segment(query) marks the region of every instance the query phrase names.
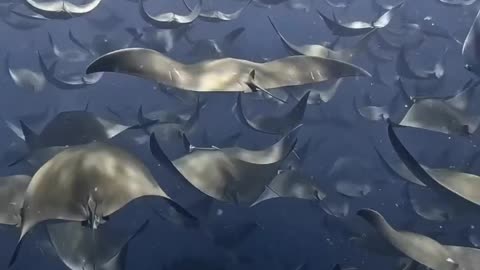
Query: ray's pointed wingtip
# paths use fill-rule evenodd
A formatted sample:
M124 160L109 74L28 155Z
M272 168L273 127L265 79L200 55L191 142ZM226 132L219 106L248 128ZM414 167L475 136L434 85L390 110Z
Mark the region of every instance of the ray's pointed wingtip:
M149 143L150 150L155 159L161 164L166 164L171 163L171 162L166 155L160 145L158 141L154 132L152 132L150 136Z
M273 19L271 15L268 15L267 17L271 24L275 24L273 22Z
M90 62L86 69L86 75L99 72L107 72L112 71L112 66L108 63L120 53L121 53L125 50L123 49L119 49L121 50L116 50L97 57L97 58Z
M394 128L406 128L407 126L402 125L391 120L391 118L388 118L384 121L386 121L388 126L387 126L389 131L394 132Z
M151 150L155 149L159 147L158 140L157 142L156 136L154 132L153 131L150 135L149 141L149 145L151 149Z
M301 99L301 101L306 102L308 102L308 99L310 95L311 91L312 90L309 90L305 92Z
M343 62L344 64L349 65L353 70L353 74L350 76L357 77L364 77L371 78L373 77L371 73L365 69L361 67L351 63L347 62Z
M135 56L135 54L148 53L158 53L157 51L149 49L143 48L131 47L133 48L128 48L120 49L112 51L100 56L95 59L87 66L86 70L86 74L96 73L101 72L116 72L117 66L118 61L129 57Z
M380 214L379 212L370 208L361 208L363 209L359 209L356 213L356 215L362 218L368 222L372 222L377 219L377 218Z
M336 264L333 268L332 270L342 270L341 265L340 264Z
M357 210L356 214L359 216L363 216L364 215L370 211L372 210L368 208L362 208L358 210Z
M92 61L87 67L85 71L86 76L87 75L95 73L106 72L113 72L114 70L114 66L109 62L113 61L111 59L110 53L105 55L101 56Z
M85 75L86 73L87 75L99 72L101 72L98 67L97 61L99 59L97 59L93 61L87 66L87 67L85 71Z
M366 70L365 69L361 69L362 75L363 76L370 78L372 78L372 74Z
M318 9L316 9L317 14L319 14L322 18L327 17Z
M21 246L23 237L21 237L18 241L16 245L13 253L10 258L8 265L8 269L12 269L17 259Z

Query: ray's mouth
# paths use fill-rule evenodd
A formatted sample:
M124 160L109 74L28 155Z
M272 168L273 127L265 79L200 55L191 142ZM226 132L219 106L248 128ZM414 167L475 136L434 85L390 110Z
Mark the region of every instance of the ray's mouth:
M98 204L93 198L90 194L86 206L84 206L85 211L87 214L87 219L83 222L82 223L83 226L90 228L94 230L98 229L99 225L100 225L104 223L109 219L104 218L103 216L98 214L97 211Z

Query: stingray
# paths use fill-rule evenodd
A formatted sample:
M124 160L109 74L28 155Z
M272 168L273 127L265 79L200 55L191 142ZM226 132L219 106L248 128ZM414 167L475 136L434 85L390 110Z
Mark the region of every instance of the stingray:
M448 6L468 6L473 4L478 0L438 0L439 3Z
M108 217L132 201L141 197L152 196L164 198L172 206L176 209L182 209L177 204L171 201L142 162L134 156L122 149L108 144L95 142L90 144L71 147L61 152L44 164L34 175L26 190L22 213L21 232L17 246L11 260L10 265L14 263L26 233L38 224L50 220L59 220L84 222L89 227L95 230Z
M273 179L269 185L267 185L264 193L260 197L252 206L256 205L264 201L275 198L292 198L315 201L323 200L327 195L316 185L311 177L308 177L298 170L281 170Z
M34 149L38 147L60 146L77 145L85 144L95 141L105 141L117 135L130 127L115 123L97 116L91 112L85 111L66 111L58 114L45 126L39 134L32 130L24 123L20 121L21 126L18 127L12 123L8 123L10 128L16 133L18 137L24 139L29 147Z
M476 209L480 206L480 193L477 191L480 190L480 183L479 176L447 169L431 169L418 163L403 145L395 133L393 126L393 124L389 124L388 133L390 141L395 151L402 161L414 176L434 191L442 195L444 199L449 201L451 205L461 207L460 210L465 211Z
M175 29L158 29L154 27L148 27L138 28L128 27L124 29L134 38L135 42L139 44L144 47L156 50L162 52L169 52L174 49L176 43L192 28L188 26Z
M125 259L128 243L144 230L148 223L148 221L141 226L132 235L125 235L115 232L115 234L105 228L101 227L96 231L84 226L78 222L65 222L47 225L47 230L50 242L54 248L58 256L66 266L72 270L123 270L125 266L122 263Z
M324 168L329 170L324 172L325 176L336 179L350 179L358 177L358 173L363 172L369 171L373 170L373 164L368 160L363 159L358 156L353 156L348 154L344 154L336 158L332 165L328 167ZM361 183L358 180L357 183Z
M56 57L69 62L80 62L87 61L91 55L87 52L77 49L73 49L61 50L58 46L54 41L52 36L49 32L48 34L49 42L53 53L55 57Z
M398 54L396 62L396 71L398 75L410 79L423 80L438 79L444 76L443 66L440 64L435 65L434 70L415 69L415 68L411 66L407 59L407 50L405 46L402 47ZM441 59L445 58L445 53Z
M14 29L24 31L34 29L43 26L43 24L38 22L39 21L18 20L11 19L13 18L11 17L1 17L2 21L9 26Z
M300 46L294 44L288 41L278 29L271 18L269 16L269 20L273 27L275 31L280 38L285 47L293 54L310 56L334 59L341 61L348 61L352 59L354 55L361 52L366 49L368 43L370 39L376 31L376 29L374 29L365 34L352 48L348 49L337 50L333 50L325 46L320 45L316 44L310 45L309 44Z
M480 76L480 53L478 48L480 47L480 11L479 11L467 35L463 44L462 50L462 54L464 59L466 69L472 72L478 76Z
M189 114L188 118L180 116L178 113L173 113L162 111L153 112L150 116L145 116L141 106L139 110L137 116L138 125L148 128L152 126L164 124L174 123L179 125L184 126L188 129L195 124L199 117L199 113L201 108L202 108L202 104L198 100L195 110Z
M368 120L373 121L384 121L391 118L395 116L400 107L403 109L407 107L410 107L414 104L410 96L404 91L403 84L399 78L396 82L400 88L395 95L386 105L380 106L376 106L369 104L369 100L363 102L363 104L359 104L357 97L355 95L353 102L353 106L358 115Z
M133 34L127 41L112 38L108 35L104 34L98 34L94 36L89 44L85 44L76 37L70 29L69 31L69 39L76 45L92 56L98 56L112 51L129 47L140 38L141 38L142 34L140 33Z
M364 159L358 156L354 156L346 154L344 154L335 159L333 164L324 169L322 174L326 177L331 179L343 181L348 182L352 179L356 179L360 173L365 173L375 170L372 161ZM356 185L361 186L365 184L368 180L363 180L359 179L361 180L356 180ZM347 184L343 186L348 188L355 186ZM374 177L376 176L371 175L370 178ZM348 190L343 188L342 188L342 190ZM361 189L367 190L362 187Z
M12 8L11 13L16 15L22 18L26 19L43 20L49 20L49 19L39 14L25 14L20 12L13 9Z
M398 51L403 47L406 49L411 50L417 49L425 43L427 39L426 37L427 35L421 30L419 25L408 25L407 30L403 33L396 36L396 39L398 39L398 44L393 44L385 39L384 35L382 40L382 34L377 35L377 40L383 45L390 48L391 50ZM408 39L405 38L407 35ZM384 32L389 32L385 30Z
M351 25L344 24L338 23L335 16L332 20L318 10L317 12L326 24L327 28L331 31L333 35L345 37L354 36L365 35L375 28L369 23L363 22L357 21L359 22L352 22Z
M241 13L251 4L253 0L249 0L247 4L241 8L234 12L230 13L225 13L221 11L216 10L210 11L206 11L200 12L199 17L199 19L209 22L221 22L234 20L240 17ZM187 0L183 0L184 5L192 12L195 10L193 9L188 5Z
M354 101L353 102L355 111L362 117L368 120L373 121L383 121L389 118L390 118L389 106L372 106L374 105L359 106L358 102L356 97L354 97Z
M88 54L92 56L98 56L99 54L98 50L97 49L93 43L95 43L93 41L89 44L85 44L78 39L74 34L72 30L70 28L69 33L69 37L70 41L78 47L80 48ZM97 35L93 38L96 39L94 38L100 39L97 37L101 37L103 35ZM105 40L105 44L106 42L108 47L109 44L108 43L108 40ZM106 37L104 34L103 37Z
M239 148L230 148L220 149L215 147L210 149L194 149L193 152L171 162L156 141L154 134L151 135L150 146L152 153L160 164L165 166L176 175L182 177L183 181L192 185L204 194L221 201L238 204L244 204L251 205L259 198L264 191L266 186L271 182L284 159L288 156L295 146L296 140L296 129L288 134L275 144L268 148L256 151Z
M321 17L324 21L326 25L333 34L339 36L355 36L364 35L371 31L375 29L380 29L386 27L390 22L395 14L405 3L401 3L390 9L383 14L372 23L358 21L347 23L339 23L334 14L334 19L330 19L318 10L316 11Z
M456 135L468 136L474 133L478 128L480 124L480 116L471 115L465 111L451 105L448 99L446 100L439 98L417 98L412 105L399 124L405 126L420 128L442 133Z
M23 205L25 190L26 192L27 187L31 180L31 176L25 175L14 175L8 176L0 177L0 224L12 225L19 226L21 225L21 216L20 212Z
M406 192L407 198L413 209L416 214L426 220L438 222L443 222L448 221L453 219L454 215L454 210L443 197L439 194L425 187L420 187L420 186L407 183Z
M459 111L466 112L470 111L472 107L472 103L471 101L474 96L476 90L480 84L480 80L469 79L463 86L463 87L454 94L441 97L435 96L408 96L411 101L410 108L414 103L414 102L426 99L436 100L440 100L444 102L449 106ZM405 92L405 88L400 88L401 92ZM405 93L406 97L409 95Z
M6 71L8 75L12 80L16 86L29 90L33 91L35 93L39 92L43 90L47 82L45 77L40 73L33 71L29 69L14 69L10 67L10 54L6 53L4 65L5 64Z
M410 24L406 26L413 27L419 29L426 35L431 37L435 37L444 39L451 40L460 45L463 43L449 33L449 31L442 27L437 23L436 23L431 19L426 19L428 20L424 20L419 24Z
M181 27L193 23L199 16L201 12L201 4L196 5L194 9L192 10L190 14L184 16L173 13L165 13L157 15L152 15L146 11L144 4L145 0L140 0L140 13L143 19L148 23L155 27L165 29L171 29Z
M69 90L82 89L99 81L102 77L104 73L98 73L90 75L84 76L74 79L69 79L69 80L57 78L55 73L57 64L58 64L58 59L49 67L48 67L39 51L37 51L38 58L41 69L44 76L47 81L54 86L59 89L65 90Z
M154 111L145 115L142 106L139 107L136 117L135 125L130 128L132 129L140 129L147 135L154 133L159 137L166 141L177 138L177 139L182 138L182 134L191 133L199 118L201 109L205 106L197 96L197 102L194 109L188 108L188 112L184 113L180 111L175 112L163 111ZM145 141L148 141L148 136Z
M370 76L368 72L351 64L334 60L316 57L300 56L293 56L263 63L259 63L233 58L226 58L214 60L209 60L188 65L176 61L154 50L138 48L130 48L109 53L93 61L86 70L87 74L98 72L111 72L124 73L156 81L162 84L186 90L205 92L252 92L252 88L247 83L251 82L252 72L256 74L254 83L264 89L268 89L315 83L331 79L352 76ZM170 69L164 69L167 65Z
M192 48L188 55L192 57L197 56L206 57L207 59L224 57L225 53L223 52L226 50L231 50L234 43L238 38L245 30L245 27L240 27L231 31L223 37L223 39L219 42L213 39L192 39L186 32L185 37L186 41L191 44Z
M335 184L335 188L336 192L344 196L351 198L356 198L363 197L367 195L371 192L372 188L373 187L369 184L363 183L358 183L354 181L350 180L338 180Z
M210 152L215 152L220 153L231 158L237 159L248 163L260 165L268 165L278 163L282 160L283 161L292 151L293 153L297 140L296 136L302 125L300 125L295 128L291 130L281 138L274 144L264 149L260 150L252 150L239 147L232 147L220 149L221 148L216 147L201 149L193 146L192 150L199 150L200 155ZM189 161L189 158L185 159ZM188 141L188 138L185 139Z
M448 270L467 269L462 264L463 258L438 242L433 239L420 234L406 231L397 231L389 224L381 214L376 211L369 209L361 209L356 213L361 217L367 221L382 237L390 243L392 247L399 251L408 257L434 270ZM472 270L476 268L467 268Z
M29 151L26 155L10 165L11 166L26 159L32 158L36 161L43 163L45 157L49 159L56 153L70 146L86 144L96 141L105 142L122 132L132 127L121 125L99 117L90 112L84 111L66 111L58 114L50 121L46 125L38 134L22 121L19 126L11 122L6 122L10 129L20 138L25 141Z
M72 3L68 2L64 0L58 0L51 2L38 2L35 0L25 0L24 4L34 12L41 15L46 18L50 19L65 20L85 15L91 12L100 4L102 0L94 0L88 3L80 5L76 5Z
M310 92L306 92L297 104L288 112L281 116L277 116L257 115L254 119L250 119L245 116L245 112L243 110L242 100L240 92L237 96L237 101L232 109L237 119L242 123L253 130L264 133L271 134L280 134L280 135L288 133L288 132L301 124L306 110L309 93Z
M6 14L2 16L0 16L3 22L10 26L11 27L17 30L23 30L21 31L34 29L42 26L45 20L45 19L35 17L31 17L27 18L19 16L15 13L13 8L16 6L13 4L9 4L6 8ZM3 8L2 11L3 13ZM11 16L14 15L16 16Z
M17 6L26 7L26 5L25 5L19 1L13 1L8 7L9 12L18 16L25 19L30 19L32 20L45 21L49 19L45 17L40 14L36 13L32 11L27 8L27 10L30 12L22 12L18 11L15 9Z

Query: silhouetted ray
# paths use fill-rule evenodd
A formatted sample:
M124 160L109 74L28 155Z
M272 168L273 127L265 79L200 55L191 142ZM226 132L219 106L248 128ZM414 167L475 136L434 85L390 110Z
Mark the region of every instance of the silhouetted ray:
M369 76L370 74L364 70L351 64L334 60L316 57L300 56L293 56L263 63L258 63L240 59L228 58L206 61L188 65L180 63L158 52L148 49L133 48L115 51L102 56L91 63L87 69L87 74L98 72L111 72L124 73L156 81L163 84L186 90L212 92L251 92L252 88L248 84L251 80L251 72L256 72L254 83L264 89L269 89L290 86L310 84L336 78L352 76ZM167 66L171 68L165 70Z

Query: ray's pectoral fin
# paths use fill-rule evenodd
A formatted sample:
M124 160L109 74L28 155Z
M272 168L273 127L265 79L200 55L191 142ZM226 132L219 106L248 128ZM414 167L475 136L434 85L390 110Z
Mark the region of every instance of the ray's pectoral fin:
M150 119L146 117L143 111L143 107L141 105L137 113L137 118L138 124L140 128L147 128L158 123L160 121L156 120Z
M176 213L180 215L180 217L184 220L184 224L188 224L188 227L192 227L196 228L200 227L200 223L199 219L192 214L187 210L180 205L173 201L169 199L166 199L166 200L168 204Z
M28 154L25 154L21 156L15 160L9 163L8 166L8 167L12 167L27 160L30 157L30 153L26 153Z
M40 140L38 135L26 124L22 121L18 121L20 122L21 133L22 131L23 135L25 141L27 145L30 149L34 149L40 146Z
M19 254L21 248L23 244L25 237L19 240L19 241L15 247L15 248L9 262L8 266L9 270L15 263Z
M169 171L175 175L181 175L181 174L171 161L165 154L161 148L155 136L155 132L150 135L149 146L150 144L150 149L152 154L159 163L167 168Z
M14 264L15 263L25 238L25 236L21 238L15 247L15 248L10 259L8 266L8 268L11 268ZM22 226L21 222L23 222L24 218L24 209L25 208L21 207L19 213L20 219L21 221L18 225L17 223L17 227L21 227Z

